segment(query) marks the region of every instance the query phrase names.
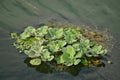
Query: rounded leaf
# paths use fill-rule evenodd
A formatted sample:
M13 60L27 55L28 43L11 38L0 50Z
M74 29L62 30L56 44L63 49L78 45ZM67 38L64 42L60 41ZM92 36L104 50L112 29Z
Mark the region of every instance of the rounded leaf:
M43 35L47 34L48 26L43 26L37 29L37 31L38 32L37 36L45 36Z
M35 59L30 60L30 64L33 65L40 65L41 63L41 59L37 58Z
M59 46L55 41L51 41L49 44L49 48L51 52L55 52L59 50Z
M34 30L36 29L31 26L28 26L24 31L22 34L20 34L21 39L25 39L31 36L32 34L33 36L33 32L34 34L36 30Z
M63 48L62 52L63 50L63 54L68 54L73 57L76 53L73 47L69 45L67 47Z

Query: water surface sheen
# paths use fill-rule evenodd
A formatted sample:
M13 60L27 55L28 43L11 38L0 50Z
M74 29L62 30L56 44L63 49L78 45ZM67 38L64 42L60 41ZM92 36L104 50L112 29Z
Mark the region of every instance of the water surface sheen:
M119 7L120 0L0 0L0 80L119 80L120 78L120 50L120 5ZM86 69L82 69L77 75L73 75L68 72L55 72L51 73L49 70L49 73L45 72L40 69L36 71L34 67L28 67L24 62L26 56L22 55L24 54L19 54L19 52L11 45L14 41L10 39L10 35L9 37L10 32L16 32L20 33L26 26L31 25L37 25L45 23L49 23L47 22L58 22L65 23L80 24L84 24L92 27L93 26L99 26L100 29L108 28L116 40L117 43L116 43L114 47L110 53L111 57L108 58L113 61L112 65L105 63L107 67L94 68ZM42 68L45 69L49 68L49 66Z

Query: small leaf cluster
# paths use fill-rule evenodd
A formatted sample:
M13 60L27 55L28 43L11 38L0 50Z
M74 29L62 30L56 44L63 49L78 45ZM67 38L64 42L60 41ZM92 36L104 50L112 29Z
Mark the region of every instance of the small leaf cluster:
M88 58L92 57L96 57L103 56L107 53L107 50L102 46L86 38L82 35L82 32L80 28L64 27L52 27L48 26L44 25L46 26L41 26L38 28L37 29L31 26L29 26L19 35L18 35L15 33L11 33L11 38L15 39L17 41L13 44L18 50L19 48L20 52L24 52L27 56L31 58L30 63L30 64L35 65L40 65L41 63L41 61L50 61L54 60L56 63L57 64L62 64L68 66L77 65L80 63L82 63L84 65L88 65Z

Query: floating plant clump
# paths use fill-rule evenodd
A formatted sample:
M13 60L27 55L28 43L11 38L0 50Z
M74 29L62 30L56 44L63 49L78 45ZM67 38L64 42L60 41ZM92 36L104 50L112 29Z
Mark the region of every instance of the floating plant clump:
M102 45L98 44L95 40L89 39L89 38L85 36L84 30L79 27L64 27L49 26L46 25L42 26L38 27L40 28L35 28L31 26L29 26L19 35L15 33L11 33L11 37L17 41L13 44L19 51L20 49L20 52L24 52L31 60L28 62L32 65L41 65L42 62L46 62L53 61L58 65L71 66L81 64L85 66L91 65L101 64L99 57L101 57L107 54L107 49L105 49Z

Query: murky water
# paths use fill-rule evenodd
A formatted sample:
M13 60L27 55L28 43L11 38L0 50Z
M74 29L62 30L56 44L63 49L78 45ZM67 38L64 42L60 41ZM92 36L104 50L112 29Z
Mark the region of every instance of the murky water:
M120 78L120 41L120 5L119 7L120 0L0 0L0 80L119 80ZM80 24L84 24L92 27L93 25L95 26L99 26L100 29L108 28L113 36L116 40L117 43L116 43L114 47L110 53L111 57L109 59L113 61L114 64L111 65L106 63L106 67L83 69L76 74L78 75L74 75L70 74L75 72L70 72L73 70L71 70L67 72L55 72L51 73L50 71L46 72L45 73L43 69L47 69L50 67L46 65L46 67L42 69L40 67L40 69L36 71L36 69L32 67L28 67L27 64L24 63L25 57L24 55L18 53L18 51L12 46L13 40L11 40L9 36L10 32L19 32L23 31L24 28L29 25L38 25L43 23L47 23L50 22L58 22L65 23Z

